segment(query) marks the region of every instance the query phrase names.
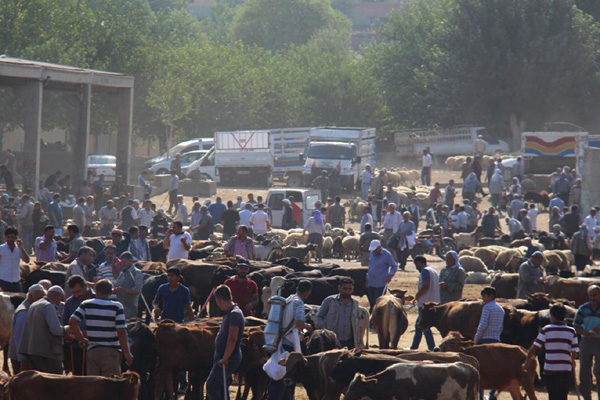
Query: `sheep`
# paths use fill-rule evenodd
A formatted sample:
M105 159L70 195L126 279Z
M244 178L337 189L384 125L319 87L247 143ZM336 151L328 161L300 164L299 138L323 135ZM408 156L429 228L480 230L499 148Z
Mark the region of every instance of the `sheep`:
M463 256L459 258L459 262L463 268L467 272L483 272L487 273L488 270L482 260L478 258L470 256Z
M402 181L401 174L398 172L396 172L388 171L386 175L387 179L387 183L394 185L398 185Z
M348 236L348 231L342 228L331 228L329 236L330 236L334 238L337 237L346 238L344 237Z
M462 249L464 250L460 250L459 254L458 252L459 257L464 256L472 256L474 255L473 251L472 251L468 249Z
M556 250L559 252L565 255L569 263L569 265L574 265L575 263L574 256L571 251L572 250Z
M358 258L359 242L359 236L347 236L342 240L343 252L343 260L347 260L350 261L353 255L354 259Z
M515 264L512 260L515 256L521 258L523 254L520 253L519 248L513 249L507 249L498 253L494 262L494 269L506 271L511 272L515 270L511 267Z
M295 240L298 244L302 244L302 245L306 244L307 239L309 235L304 235L301 233L289 233L286 237L283 242L283 246L290 246Z
M491 277L488 273L484 272L468 272L467 275L465 282L467 284L489 284L491 281Z
M298 233L302 234L304 230L302 229L304 228L294 228L287 231L288 236L289 235L294 233Z
M482 248L478 248L474 250L473 255L474 256L482 260L488 269L493 269L495 260L499 252L498 250L488 247L484 247Z
M478 232L477 230L471 233L460 233L454 234L454 238L456 245L456 247L460 250L467 248L477 247L477 240Z
M366 202L365 202L358 197L357 197L349 203L349 215L350 219L358 220L362 217L364 208L367 206Z
M260 261L267 261L270 255L273 250L280 250L282 245L276 240L266 240L260 244L255 245L256 255L256 259Z
M322 251L323 257L327 258L331 258L331 254L333 246L333 238L331 237L325 237L323 238Z
M566 255L560 251L556 250L552 250L548 251L544 251L543 253L546 260L545 271L546 269L547 274L557 274L561 271L570 271L571 265Z
M279 236L280 240L280 242L283 242L287 236L288 234L289 233L285 230L281 229L271 229L271 233L276 234Z

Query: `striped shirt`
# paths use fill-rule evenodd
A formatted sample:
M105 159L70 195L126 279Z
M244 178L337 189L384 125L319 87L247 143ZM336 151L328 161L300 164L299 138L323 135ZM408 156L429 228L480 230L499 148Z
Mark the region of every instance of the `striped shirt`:
M503 327L503 322L505 313L504 309L493 300L483 305L482 313L477 331L474 339L475 343L479 343L481 340L490 339L500 341L500 337Z
M577 335L573 328L565 325L550 324L543 327L535 340L534 345L540 348L545 348L545 353L544 374L568 373L572 373L571 355L579 352Z
M118 340L117 329L126 329L126 324L123 306L118 302L110 300L98 298L83 301L72 317L80 321L85 320L87 329L88 341L88 350L97 347L109 347L119 349L120 345Z

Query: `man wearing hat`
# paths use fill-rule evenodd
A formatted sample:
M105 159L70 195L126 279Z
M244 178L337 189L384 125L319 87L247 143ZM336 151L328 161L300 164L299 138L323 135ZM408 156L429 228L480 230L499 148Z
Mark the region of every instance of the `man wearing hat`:
M236 275L225 281L225 285L229 287L231 291L234 303L238 305L242 311L245 317L253 315L253 310L258 306L258 288L255 282L248 278L249 268L249 261L243 258L238 258L236 265Z
M140 270L135 267L133 255L129 252L123 252L120 257L123 268L115 283L115 288L112 292L117 295L117 300L123 305L126 319L137 317L138 309L138 303L143 284L143 276Z
M44 297L46 293L43 287L36 283L29 288L26 298L19 306L16 310L13 316L10 336L9 349L9 357L11 360L13 370L13 374L16 374L29 365L21 365L22 363L27 364L27 358L18 353L20 343L23 333L28 311L31 305L35 302Z
M52 286L48 291L46 296L35 302L29 307L21 339L18 350L19 354L26 357L30 363L31 369L42 372L57 374L62 374L63 348L63 338L65 335L65 328L61 325L55 308L64 300L64 290L59 286Z
M544 291L544 282L542 266L543 258L542 252L537 251L532 254L530 259L520 265L519 271L518 286L517 298L526 299L531 294Z
M327 171L322 169L321 174L321 175L315 178L312 182L312 186L321 191L321 200L324 201L327 199L329 190L330 184Z
M160 208L152 220L151 229L152 238L157 239L164 240L167 232L169 228L169 222L165 215L164 209Z
M190 321L194 319L194 314L191 305L191 298L189 289L180 282L181 276L181 272L177 267L172 267L167 270L167 276L168 282L159 286L153 304L155 318L169 319L181 324L184 320L184 315Z
M394 275L397 270L398 266L392 255L387 249L383 249L380 240L372 240L369 246L370 255L368 271L367 272L367 294L370 306L371 310L372 309L378 297L382 295L386 286L390 283Z

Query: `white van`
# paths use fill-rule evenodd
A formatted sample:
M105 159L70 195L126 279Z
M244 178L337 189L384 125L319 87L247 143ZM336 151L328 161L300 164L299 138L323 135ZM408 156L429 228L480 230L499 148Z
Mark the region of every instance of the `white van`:
M150 169L153 165L167 161L169 164L176 154L180 153L182 156L187 153L191 151L198 150L210 150L214 145L214 138L194 138L196 139L187 140L179 143L174 146L166 152L159 156L146 161L145 165L146 169Z
M272 226L275 228L281 228L283 216L283 198L288 199L292 195L295 203L302 209L301 218L301 228L312 215L314 209L314 205L316 201L320 200L321 191L314 189L288 189L283 188L279 189L269 189L266 200L266 206L271 209L272 219Z

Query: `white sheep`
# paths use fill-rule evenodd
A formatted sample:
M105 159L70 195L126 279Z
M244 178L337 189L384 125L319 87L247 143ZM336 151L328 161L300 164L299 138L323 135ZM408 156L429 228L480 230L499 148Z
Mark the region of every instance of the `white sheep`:
M467 284L488 284L490 283L492 278L490 274L485 272L468 272L467 275L465 282Z
M331 253L333 245L333 238L328 236L323 238L322 250L323 256L323 257L327 258L331 258Z
M470 256L463 256L459 258L459 262L463 268L467 272L483 272L488 273L488 270L482 260L478 258Z
M500 251L491 247L485 247L473 249L473 256L477 257L477 258L481 259L488 269L493 269L496 257L499 252Z
M477 236L475 232L469 233L460 233L454 234L454 238L456 245L457 249L471 248L477 246Z
M343 260L347 260L350 261L353 256L355 260L358 256L359 244L359 236L347 236L342 240L343 252Z
M288 246L292 244L292 242L296 241L299 245L305 245L307 241L308 237L308 235L303 235L301 231L300 233L289 233L283 242L283 246Z
M463 249L458 252L459 257L466 256L474 256L474 254L472 250L468 249Z

